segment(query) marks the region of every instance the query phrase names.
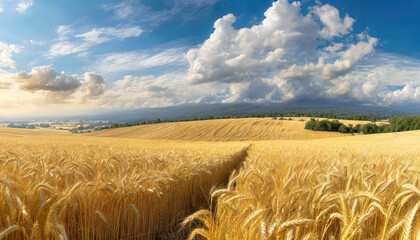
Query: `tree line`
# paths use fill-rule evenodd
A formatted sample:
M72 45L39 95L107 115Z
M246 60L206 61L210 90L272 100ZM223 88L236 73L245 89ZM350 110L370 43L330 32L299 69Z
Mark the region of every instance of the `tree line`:
M354 124L345 125L337 120L328 121L330 120L318 120L312 119L305 124L305 129L317 131L327 131L345 133L361 133L366 134L381 133L396 132L414 130L420 130L420 116L416 116L412 117L408 116L397 116L393 117L389 120L389 124L384 124L378 125L374 122L372 123L352 125Z

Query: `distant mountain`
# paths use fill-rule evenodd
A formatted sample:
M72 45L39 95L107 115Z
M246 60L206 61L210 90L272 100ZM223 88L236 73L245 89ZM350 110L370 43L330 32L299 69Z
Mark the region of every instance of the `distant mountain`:
M196 118L211 116L217 117L232 116L242 116L250 114L288 113L294 112L295 113L328 113L340 115L343 114L362 114L376 116L391 117L397 115L413 115L420 114L420 110L414 111L399 111L394 109L383 107L359 106L340 104L331 104L312 102L291 102L287 103L241 103L219 104L195 105L186 105L170 107L156 108L148 108L113 112L91 116L72 117L71 119L92 120L106 120L116 122L131 122L131 123L158 119L164 120L174 120Z
M325 101L308 100L282 103L237 103L215 104L206 104L186 105L156 108L147 108L116 111L111 111L106 113L86 115L60 116L40 117L26 117L21 119L5 118L0 117L0 122L17 122L40 121L69 120L79 121L80 120L99 120L117 122L128 122L133 123L159 119L164 120L175 120L197 118L202 118L210 116L216 117L239 116L254 114L289 113L329 113L338 115L349 114L366 115L378 117L390 117L398 115L420 115L420 106L416 105L390 108L386 107L366 106L347 103L325 103Z

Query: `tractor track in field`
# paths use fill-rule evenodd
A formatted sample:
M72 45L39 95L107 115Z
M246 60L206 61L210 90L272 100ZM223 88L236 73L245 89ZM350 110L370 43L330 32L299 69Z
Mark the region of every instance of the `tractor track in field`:
M197 211L201 209L209 209L210 205L211 192L207 192L207 193L203 191L203 196L206 200L206 203L188 212L181 217L180 216L179 222L172 226L168 226L168 231L165 232L159 235L157 239L167 240L180 239L187 239L191 231L201 223L197 221L188 228L181 229L180 225L185 218ZM246 160L249 154L248 153L251 148L254 144L250 144L250 145L239 152L233 155L232 159L235 163L229 173L224 175L220 182L214 185L218 187L214 190L225 188L228 184L231 176L234 171L239 172L243 164Z

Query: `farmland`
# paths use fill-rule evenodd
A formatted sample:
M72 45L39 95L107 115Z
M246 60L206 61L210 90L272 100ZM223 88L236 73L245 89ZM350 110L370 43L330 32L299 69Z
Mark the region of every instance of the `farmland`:
M41 239L62 237L72 239L119 239L133 236L154 239L178 221L179 217L206 203L206 194L213 186L217 186L226 181L231 172L242 159L241 151L245 148L246 144L213 144L211 148L206 144L194 144L129 140L122 140L67 136L34 136L40 131L27 129L29 135L22 137L20 129L15 136L2 136L0 141L1 187L0 211L2 216L0 223L1 229L6 229L11 226L17 226L16 231L10 235L13 239L28 238Z
M336 239L416 239L420 229L417 223L420 215L420 194L418 178L420 174L420 131L370 135L356 135L304 130L304 122L299 120L245 119L228 119L193 122L167 123L99 131L89 134L72 134L65 132L39 129L33 130L0 128L0 214L0 236L9 239L183 239L190 233L209 239L320 239L332 236Z
M294 118L294 120L273 120L270 118L253 118L251 119L227 119L169 123L146 125L124 128L99 131L88 134L92 136L134 138L152 140L172 140L195 141L241 141L264 140L303 140L323 138L338 137L344 135L337 133L330 133L326 132L318 133L304 129L305 121L309 118Z
M246 161L240 172L230 180L228 187L213 192L212 201L216 203L212 209L198 211L183 223L187 225L190 221L199 219L205 223L204 227L198 229L193 233L211 239L418 239L420 232L419 218L420 204L419 189L420 131L406 133L371 135L304 141L279 141L263 142L253 145Z

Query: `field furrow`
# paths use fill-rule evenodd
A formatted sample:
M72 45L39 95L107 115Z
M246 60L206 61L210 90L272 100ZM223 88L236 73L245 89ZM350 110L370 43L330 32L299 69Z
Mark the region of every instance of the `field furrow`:
M104 139L84 137L44 137L28 136L24 137L0 137L0 232L11 227L15 230L9 233L7 239L105 239L152 239L177 236L180 222L182 218L200 208L208 206L209 194L213 188L222 186L226 184L232 171L238 167L247 155L247 144L211 144L199 143L195 144L116 139L108 138Z

